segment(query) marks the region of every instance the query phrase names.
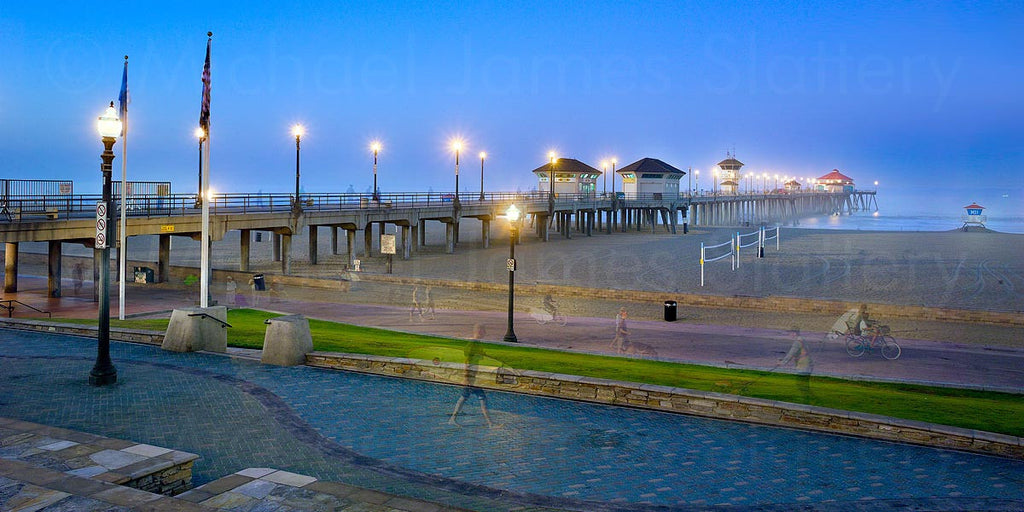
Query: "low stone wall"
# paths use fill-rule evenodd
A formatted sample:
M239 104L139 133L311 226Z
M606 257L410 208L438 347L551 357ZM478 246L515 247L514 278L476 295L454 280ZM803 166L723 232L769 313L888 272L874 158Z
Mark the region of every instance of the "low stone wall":
M96 338L98 329L96 326L56 322L50 322L34 319L12 319L0 318L0 328L6 328L33 331L64 334L85 337ZM165 333L158 331L118 328L110 328L110 340L116 341L132 342L159 346L163 340Z
M480 379L480 386L489 389L614 405L627 406L730 420L811 430L946 448L1024 459L1024 438L1000 434L867 414L716 393L668 387L531 371L519 371L482 367L480 372L494 377ZM316 367L337 369L455 384L462 383L465 365L454 363L433 363L414 359L315 352L307 355L307 364Z

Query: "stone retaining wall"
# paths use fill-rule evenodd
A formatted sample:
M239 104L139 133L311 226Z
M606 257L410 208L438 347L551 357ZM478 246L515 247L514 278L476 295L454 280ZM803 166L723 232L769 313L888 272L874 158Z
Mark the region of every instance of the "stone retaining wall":
M716 393L677 388L531 371L519 371L482 367L480 373L494 376L482 378L480 386L489 389L686 414L722 419L811 430L946 448L1024 459L1024 438L987 432L867 414ZM315 352L307 355L307 364L316 367L337 369L455 384L463 382L464 365L453 363L432 363L421 360L360 355Z

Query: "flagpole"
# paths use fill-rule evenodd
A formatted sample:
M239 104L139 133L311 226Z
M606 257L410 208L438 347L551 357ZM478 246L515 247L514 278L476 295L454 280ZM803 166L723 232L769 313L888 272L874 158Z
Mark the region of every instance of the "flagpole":
M210 260L209 206L212 198L209 197L209 159L211 135L209 125L210 70L210 52L212 40L212 32L208 32L208 42L203 76L204 84L203 106L200 117L200 122L205 131L206 142L202 168L202 184L201 247L200 292L200 308L209 308Z
M127 105L128 101L127 80L127 71L128 57L126 54L122 90L121 106L122 114L122 172L120 205L119 236L120 250L118 251L119 257L119 320L125 320L126 280L126 261L127 257L126 250L126 206L127 200L126 157L128 133Z

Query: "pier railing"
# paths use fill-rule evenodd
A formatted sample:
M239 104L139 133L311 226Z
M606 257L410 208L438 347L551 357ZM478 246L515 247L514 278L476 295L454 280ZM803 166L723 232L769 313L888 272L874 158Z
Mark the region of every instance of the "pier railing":
M462 192L457 196L460 205L498 204L502 205L514 202L521 204L539 204L553 200L561 209L568 204L575 208L594 208L631 207L640 202L646 207L696 204L762 198L777 198L833 194L822 191L806 191L762 194L758 193L723 194L717 193L692 194L688 193L673 194L659 193L640 194L623 192L576 194L556 193L551 195L546 191L484 193L482 201L480 192ZM303 211L326 212L347 210L454 206L457 197L454 192L400 192L379 194L375 197L369 193L320 193L300 194L299 206ZM0 221L19 221L42 217L53 219L87 218L94 215L96 203L102 199L99 194L67 194L63 193L21 194L0 194ZM294 195L277 193L229 193L215 195L209 199L211 214L286 213L295 209ZM142 217L193 215L201 213L202 201L194 194L128 194L125 206L128 217ZM120 212L120 194L115 193L113 206ZM66 184L60 192L70 188Z

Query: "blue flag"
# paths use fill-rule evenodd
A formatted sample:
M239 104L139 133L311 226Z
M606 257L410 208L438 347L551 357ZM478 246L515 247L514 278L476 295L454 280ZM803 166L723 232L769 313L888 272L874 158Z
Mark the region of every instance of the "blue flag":
M119 95L119 116L122 123L122 131L121 135L123 138L127 130L128 105L130 101L128 87L128 57L126 54L125 58L122 83Z

